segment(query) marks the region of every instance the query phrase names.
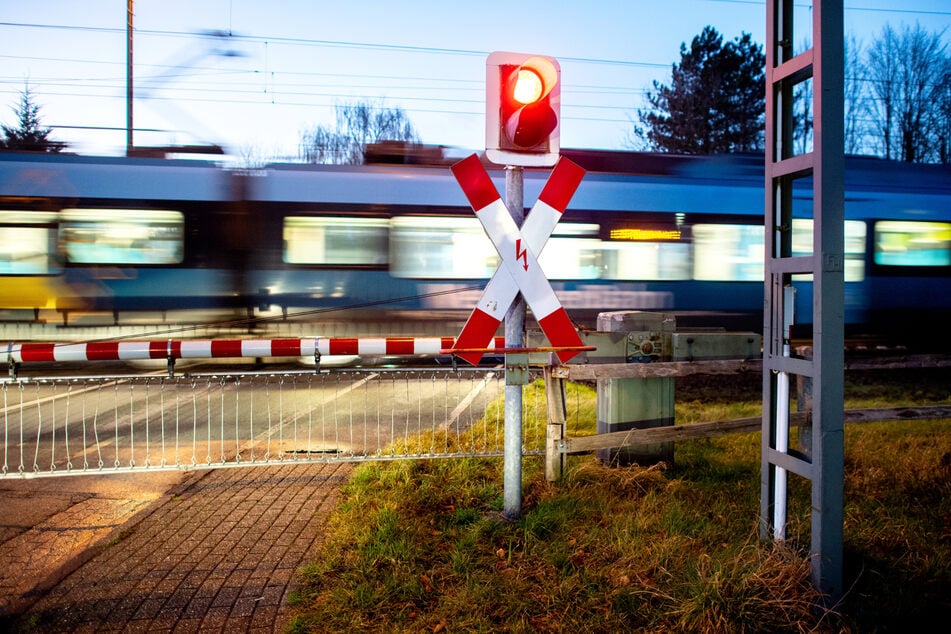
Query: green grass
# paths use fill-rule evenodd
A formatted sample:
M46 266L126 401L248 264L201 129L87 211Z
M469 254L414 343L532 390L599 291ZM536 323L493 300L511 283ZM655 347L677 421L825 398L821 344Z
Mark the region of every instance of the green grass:
M903 422L846 426L845 521L846 596L826 610L809 577L809 483L794 477L790 483L790 539L783 545L759 542L757 523L759 508L759 433L678 443L674 466L606 468L589 456L572 457L561 483L545 482L542 458L526 458L523 464L523 516L512 522L502 516L502 459L462 459L365 464L357 469L328 528L327 540L304 571L292 630L302 632L346 631L607 632L771 632L794 631L846 632L915 631L951 612L951 421ZM677 423L757 415L760 389L754 376L745 382L698 381L678 383ZM847 385L848 407L951 402L947 371L862 378ZM570 386L569 409L576 408L581 427L593 428L593 389ZM538 402L532 385L526 392L526 421L538 420L528 412ZM490 436L485 429L473 429L473 443Z

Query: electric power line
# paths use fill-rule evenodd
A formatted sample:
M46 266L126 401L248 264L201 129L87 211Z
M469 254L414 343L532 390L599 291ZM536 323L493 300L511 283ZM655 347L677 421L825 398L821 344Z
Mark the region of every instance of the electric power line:
M361 91L396 89L402 91L396 96L387 96L401 103L409 102L408 112L462 115L483 115L481 110L470 111L417 107L416 103L455 104L467 109L482 101L474 99L418 96L422 91L451 90L458 94L482 91L481 81L413 76L396 77L370 74L354 74L252 69L248 70L230 70L205 66L191 66L182 70L184 76L176 78L175 82L184 84L201 77L202 87L175 85L167 88L178 96L150 95L150 99L197 103L220 102L216 95L229 94L228 103L320 108L334 104L315 103L312 99L367 99ZM229 37L229 41L316 47L343 48L442 55L484 56L488 52L470 49L399 45L323 39L223 34L219 33L136 29L136 35L152 37L195 38ZM40 78L41 85L54 86L62 91L48 94L76 98L122 98L116 94L89 94L90 83L95 90L121 92L125 87L125 77L67 77ZM0 22L0 28L52 29L126 36L124 28L5 22ZM573 57L561 57L562 62L615 66L629 68L669 68L671 64L639 61ZM611 86L579 85L575 94L632 97L645 94L648 89ZM0 55L0 58L101 65L119 67L125 62L8 55ZM880 8L850 6L846 11L949 16L951 11ZM568 109L576 111L630 111L634 104L614 105L603 104L563 103ZM215 76L264 82L262 89L235 88L246 84L208 80ZM593 121L626 122L630 119L574 116L566 114L565 119ZM706 0L712 2L764 6L764 0ZM139 63L138 67L167 72L177 66ZM313 78L349 80L345 86L326 82L315 86ZM145 90L157 90L160 86L149 84L149 78L142 78L139 85ZM22 78L0 78L0 84L22 82ZM64 91L80 86L88 90L81 93ZM267 100L239 98L262 94ZM857 77L858 82L873 82L877 80ZM381 85L372 82L378 79L388 82ZM414 82L434 85L408 85ZM38 79L31 77L30 82L34 85ZM796 6L810 8L808 3ZM299 103L299 97L310 101Z

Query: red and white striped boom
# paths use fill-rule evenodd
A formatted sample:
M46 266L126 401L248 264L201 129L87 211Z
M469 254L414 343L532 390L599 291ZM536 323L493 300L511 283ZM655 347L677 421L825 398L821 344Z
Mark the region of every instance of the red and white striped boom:
M456 340L451 337L413 338L409 337L365 338L313 338L292 339L179 340L159 340L79 343L10 343L7 348L7 361L13 363L141 360L154 359L195 359L255 357L311 357L317 355L394 356L405 355L432 355L447 354L454 348ZM504 338L496 337L494 341L495 348L504 348Z

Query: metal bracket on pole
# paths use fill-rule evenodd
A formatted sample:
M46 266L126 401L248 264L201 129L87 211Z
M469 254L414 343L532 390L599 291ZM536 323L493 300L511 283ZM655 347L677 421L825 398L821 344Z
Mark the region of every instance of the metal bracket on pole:
M18 364L13 358L13 344L11 341L8 345L7 355L8 363L8 374L11 379L16 379L18 372Z
M174 374L175 360L172 350L172 340L170 339L167 343L167 372L168 378L173 378Z
M526 353L506 353L505 358L505 385L517 386L526 385L530 382L529 373L529 355Z

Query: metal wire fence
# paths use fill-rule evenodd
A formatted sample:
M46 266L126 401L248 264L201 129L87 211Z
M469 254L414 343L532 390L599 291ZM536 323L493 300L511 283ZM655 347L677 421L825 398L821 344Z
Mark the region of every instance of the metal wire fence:
M43 476L94 472L231 466L316 461L385 459L463 455L500 455L502 444L501 401L501 370L461 370L286 372L208 374L173 376L108 376L21 378L5 380L1 383L3 413L3 475Z
M247 466L294 462L317 462L502 455L504 371L495 369L456 368L452 369L292 371L218 373L186 375L131 375L20 377L1 380L3 440L2 477L28 477L149 470ZM538 451L544 447L544 425L526 425L525 451ZM533 416L545 416L544 396L534 395Z

